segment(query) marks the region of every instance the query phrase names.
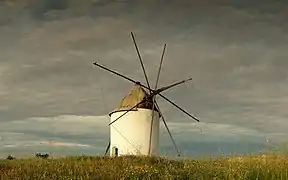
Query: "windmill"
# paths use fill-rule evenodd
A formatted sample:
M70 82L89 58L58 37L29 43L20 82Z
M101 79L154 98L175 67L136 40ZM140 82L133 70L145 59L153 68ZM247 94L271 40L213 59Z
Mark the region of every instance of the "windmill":
M168 133L171 139L178 156L180 156L180 154L173 137L170 131L158 104L156 101L156 96L159 96L194 120L199 122L199 120L172 101L160 93L166 90L192 80L192 77L161 88L158 88L159 79L163 61L166 48L166 43L164 46L160 61L155 87L151 88L139 50L133 33L131 31L131 36L145 77L147 86L140 82L130 78L120 73L106 67L96 62L92 63L96 66L122 78L134 83L134 87L131 92L124 97L118 108L117 108L109 114L110 118L110 139L104 155L107 155L110 148L110 156L127 155L142 155L155 156L158 154L159 140L159 122L161 118Z

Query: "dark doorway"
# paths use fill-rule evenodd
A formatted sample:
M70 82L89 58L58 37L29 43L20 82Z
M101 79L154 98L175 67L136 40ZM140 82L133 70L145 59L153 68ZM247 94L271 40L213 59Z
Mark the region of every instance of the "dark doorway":
M112 150L112 155L114 156L118 156L118 148L117 147L113 147Z

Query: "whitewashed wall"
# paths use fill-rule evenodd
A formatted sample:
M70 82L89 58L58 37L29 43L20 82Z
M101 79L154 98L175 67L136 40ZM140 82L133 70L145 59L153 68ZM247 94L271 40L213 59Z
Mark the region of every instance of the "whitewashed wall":
M113 147L118 147L118 155L149 155L149 146L150 132L152 120L152 115L153 111L149 109L138 108L138 110L129 112L111 125L110 128L110 138L111 143L110 150L110 155L112 155L112 151ZM159 113L154 110L154 117L151 144L151 155L158 155L159 143ZM111 115L111 122L113 121L126 112L124 111L120 112L116 112Z

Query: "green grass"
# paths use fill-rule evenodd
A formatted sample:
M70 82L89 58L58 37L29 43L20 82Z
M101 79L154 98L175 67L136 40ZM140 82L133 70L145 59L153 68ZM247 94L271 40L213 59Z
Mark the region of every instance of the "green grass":
M50 179L118 179L191 179L199 180L228 179L257 179L262 180L267 179L271 180L276 179L288 180L288 156L284 155L270 155L268 156L259 156L211 159L195 160L169 160L164 158L148 157L138 157L130 156L114 158L102 157L71 157L56 159L39 159L35 158L31 159L15 160L10 161L6 160L0 160L0 180L5 179L9 180L18 179Z

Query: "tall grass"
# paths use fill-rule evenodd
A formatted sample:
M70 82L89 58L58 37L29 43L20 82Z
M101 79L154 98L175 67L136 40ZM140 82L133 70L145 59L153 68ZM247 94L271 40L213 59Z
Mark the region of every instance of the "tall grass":
M194 160L170 160L165 158L147 157L140 157L130 156L114 158L102 157L71 157L56 159L39 159L35 158L31 159L15 160L10 161L6 160L0 160L0 175L1 179L13 180L14 179L35 179L39 180L44 179L115 179L187 179L207 180L226 179L232 180L241 179L259 179L261 180L288 179L288 156L284 155L271 155L267 156L241 157L212 159Z

